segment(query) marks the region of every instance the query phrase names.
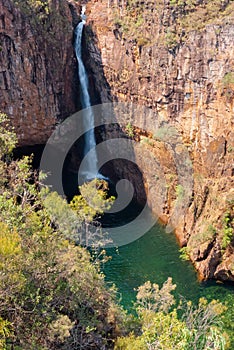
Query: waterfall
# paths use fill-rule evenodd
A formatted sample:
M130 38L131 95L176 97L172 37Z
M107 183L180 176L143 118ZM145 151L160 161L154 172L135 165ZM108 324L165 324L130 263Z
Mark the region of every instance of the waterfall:
M75 50L78 63L78 72L80 84L81 96L81 103L82 109L90 108L91 104L88 88L88 79L87 74L82 58L82 35L86 17L85 14L85 6L82 6L81 18L82 20L77 26L75 30ZM92 149L92 151L87 158L87 169L84 175L85 179L88 180L98 177L100 177L98 171L97 163L96 144L95 136L94 131L94 116L91 109L87 109L85 112L85 117L83 121L86 130L88 130L85 135L84 156Z

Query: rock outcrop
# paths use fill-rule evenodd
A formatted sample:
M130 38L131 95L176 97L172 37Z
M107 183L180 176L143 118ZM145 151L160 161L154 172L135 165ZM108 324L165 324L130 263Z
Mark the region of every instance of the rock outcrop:
M79 4L63 0L53 0L50 5L46 2L39 4L26 1L2 0L0 4L0 35L1 39L0 54L0 110L8 115L11 120L19 139L19 146L45 143L50 135L56 123L67 116L76 111L79 103L77 98L78 84L76 77L76 62L73 47L73 28L78 22Z
M174 222L176 203L183 198L185 189L178 175L179 158L157 136L149 132L154 129L154 120L145 120L148 130L141 130L137 118L131 120L135 140L141 141L135 148L136 158L149 188L154 189L148 195L152 208L163 222L173 226L180 243L193 262L200 274L201 278L215 278L223 280L234 280L233 212L234 198L234 134L233 130L234 116L234 27L227 1L224 7L219 9L220 18L216 21L206 19L207 23L202 23L198 16L208 10L201 0L196 9L191 9L191 22L195 17L202 27L196 30L191 30L190 18L185 9L172 7L169 1L164 2L164 8L158 8L153 1L131 2L132 9L125 1L119 2L101 0L101 2L92 1L88 3L88 25L86 29L86 49L89 56L88 65L102 102L115 101L124 101L146 106L155 113L157 120L176 129L182 140L182 146L186 148L192 165L193 180L190 184L190 196L186 209ZM157 179L162 177L161 170L166 181L164 199L157 191ZM179 18L183 18L185 29L180 26ZM137 6L141 9L137 15ZM149 161L144 161L148 154ZM128 23L124 18L128 15ZM127 167L124 172L129 173Z

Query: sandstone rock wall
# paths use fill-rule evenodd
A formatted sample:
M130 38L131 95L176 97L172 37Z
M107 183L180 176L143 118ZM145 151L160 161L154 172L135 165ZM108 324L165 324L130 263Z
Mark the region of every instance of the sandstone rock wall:
M125 34L122 27L115 19L114 2L103 0L99 2L90 1L88 7L88 26L86 30L86 42L89 59L87 63L91 72L102 101L125 101L147 106L154 111L157 120L175 127L182 139L192 163L193 181L189 205L174 228L181 245L186 246L186 251L199 271L202 278L213 278L234 280L233 230L233 214L234 192L233 188L234 178L234 133L233 129L234 117L233 99L234 95L234 24L230 18L224 19L219 24L207 23L202 30L189 31L184 39L173 47L166 46L161 34L173 21L175 14L169 5L163 10L163 16L160 18L154 1L141 2L151 16L149 21L145 20L145 26L140 28L144 37L150 41L135 40L133 34ZM147 135L145 144L141 143L134 149L144 176L153 192L148 193L152 208L165 223L170 223L181 186L176 169L176 161L170 150L152 135ZM160 177L158 163L161 164L166 183L165 200L157 199L157 178ZM144 142L144 130L138 130L139 122L136 118L131 121L136 140ZM223 244L227 233L223 219L228 212L230 217L229 224L229 244ZM154 128L154 121L146 120L148 132ZM143 162L148 153L152 153L148 162Z
M0 6L0 110L8 115L12 121L19 139L19 146L26 145L41 144L46 142L57 122L75 111L79 103L77 98L78 84L75 73L76 65L72 43L73 39L73 25L78 23L79 4L66 1L52 0L49 15L43 18L43 10L32 11L26 6L24 1L19 1L18 5L12 0L1 0Z

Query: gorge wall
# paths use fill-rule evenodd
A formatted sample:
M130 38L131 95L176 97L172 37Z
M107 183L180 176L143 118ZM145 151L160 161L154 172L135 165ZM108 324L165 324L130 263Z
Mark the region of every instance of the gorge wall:
M107 1L88 1L88 25L86 29L86 47L89 71L101 98L102 102L115 101L124 101L146 106L155 112L158 123L164 123L175 128L181 137L183 145L187 149L192 166L193 178L188 207L174 224L172 217L179 199L183 200L183 184L179 181L177 160L165 143L149 131L154 129L155 120L146 120L148 130L140 130L137 118L130 120L131 138L138 140L135 150L137 162L140 166L151 190L148 194L152 208L164 223L171 223L186 256L190 257L202 278L214 278L234 281L234 243L233 239L234 193L233 185L234 181L234 137L233 124L234 109L233 105L234 89L234 42L233 3L229 1L212 4L210 1L181 2L177 1ZM166 195L163 199L159 194L157 179L161 177L162 171L166 184ZM134 181L134 174L129 175L129 169L125 167L125 174Z
M31 1L2 0L0 4L0 104L1 112L5 112L11 120L19 139L20 146L46 143L56 123L76 111L79 104L77 97L78 85L76 70L76 62L73 49L73 30L79 19L78 15L80 8L79 4L75 2L62 0L45 1L40 3Z

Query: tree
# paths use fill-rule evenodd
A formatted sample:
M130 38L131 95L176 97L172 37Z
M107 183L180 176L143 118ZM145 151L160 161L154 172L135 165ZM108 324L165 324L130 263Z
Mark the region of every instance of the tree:
M46 207L52 221L55 226L66 238L75 242L83 246L91 248L96 251L96 250L101 248L111 241L110 240L107 233L103 232L100 224L97 219L101 215L110 208L114 200L113 196L108 197L107 190L108 192L108 185L106 181L97 179L95 179L90 182L84 184L78 188L82 194L75 196L72 200L69 205L66 200L62 198L55 192L42 191L42 194L45 207Z

